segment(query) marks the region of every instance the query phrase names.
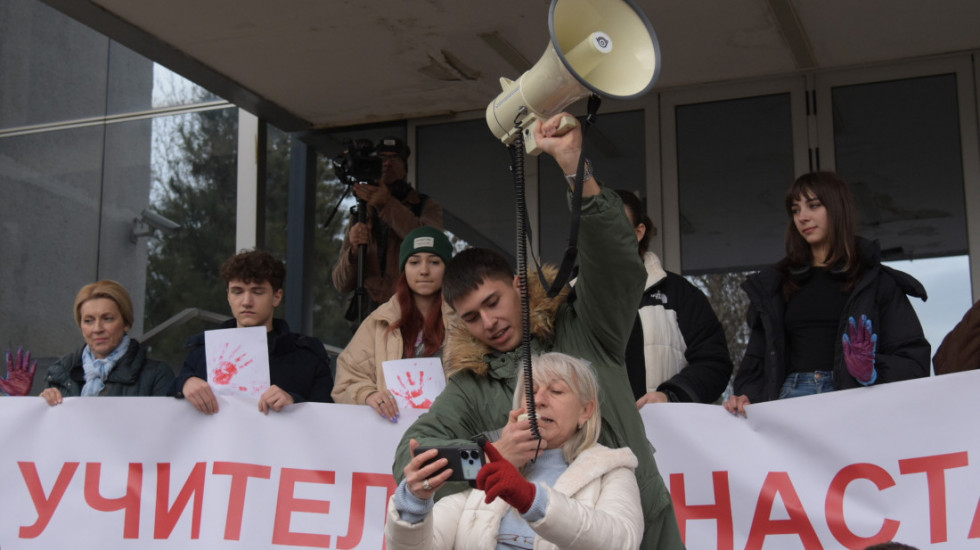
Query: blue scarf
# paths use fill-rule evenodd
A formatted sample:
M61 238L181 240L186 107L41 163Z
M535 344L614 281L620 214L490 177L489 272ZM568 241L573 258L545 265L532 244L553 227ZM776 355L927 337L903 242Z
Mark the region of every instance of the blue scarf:
M84 372L85 383L81 391L81 396L98 396L105 387L104 382L116 364L125 354L128 350L130 339L129 335L125 335L119 345L104 359L96 359L89 346L87 344L82 353L82 365Z

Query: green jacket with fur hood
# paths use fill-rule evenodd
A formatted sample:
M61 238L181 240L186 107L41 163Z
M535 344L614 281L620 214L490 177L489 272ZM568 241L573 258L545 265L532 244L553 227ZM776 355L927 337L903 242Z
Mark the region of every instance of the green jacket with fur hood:
M636 238L619 197L610 189L603 189L599 196L583 199L579 238L579 275L573 291L566 289L554 299L548 299L536 276L529 276L531 295L532 355L555 351L583 358L593 365L599 381L602 428L599 442L611 448L629 446L638 458L637 478L642 500L646 525L643 548L673 549L683 547L669 494L657 469L630 387L624 363L625 349L647 274L638 256ZM447 386L431 406L406 432L398 446L393 471L399 482L404 476L403 468L410 459L409 440L414 437L422 445L448 445L470 443L481 435L497 431L506 424L511 409L521 354L520 348L506 353L498 353L474 339L456 316L451 320L444 356L451 373ZM465 483L439 491L441 495L467 488Z

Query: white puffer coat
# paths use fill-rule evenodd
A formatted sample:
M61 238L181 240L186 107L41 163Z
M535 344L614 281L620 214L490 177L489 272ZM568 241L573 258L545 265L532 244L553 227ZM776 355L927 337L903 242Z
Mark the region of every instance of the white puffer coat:
M566 549L571 550L593 550L598 548L635 549L640 545L644 524L639 493L634 472L638 460L628 448L610 449L599 444L582 452L558 479L553 488L548 488L548 504L544 518L529 524L537 534L534 546L536 550ZM485 504L485 492L474 489L451 495L437 502L432 512L420 523L412 524L400 519L392 499L389 504L385 535L388 550L427 550L431 549L494 550L502 517L513 509L501 499Z

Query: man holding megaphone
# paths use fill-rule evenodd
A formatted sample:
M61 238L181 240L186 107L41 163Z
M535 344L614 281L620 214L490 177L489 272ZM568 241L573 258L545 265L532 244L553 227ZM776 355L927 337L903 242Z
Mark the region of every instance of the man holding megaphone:
M636 478L642 501L645 524L642 548L675 550L684 548L669 493L659 473L623 367L625 347L647 275L636 251L636 238L620 198L612 189L603 188L587 169L584 179L579 246L580 271L574 289L565 288L558 296L549 299L537 278L530 278L531 335L528 342L533 354L556 351L584 359L594 368L601 390L600 408L602 421L599 442L609 447L629 447L638 459ZM534 457L540 446L527 419L508 423L519 368L523 365L521 299L518 281L506 260L489 249L467 249L449 261L443 280L443 297L458 316L449 329L443 358L454 375L428 411L407 430L398 446L393 472L399 481L404 477L404 466L412 459L409 442L414 439L424 446L463 446L482 436L491 441L503 457L518 467ZM568 113L561 113L533 124L535 144L557 161L567 178L576 172L582 148L582 129ZM440 496L468 488L466 484L444 482L445 477L434 476L425 482Z

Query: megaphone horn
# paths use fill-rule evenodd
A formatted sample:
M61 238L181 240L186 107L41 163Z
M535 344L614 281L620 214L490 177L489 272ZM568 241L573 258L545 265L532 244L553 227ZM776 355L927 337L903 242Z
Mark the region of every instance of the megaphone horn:
M502 92L487 106L486 119L492 133L504 143L510 145L523 131L527 153L534 155L541 153L533 140L533 126L537 120L551 117L576 101L593 93L611 99L632 99L645 94L655 83L660 71L660 50L658 40L648 19L632 0L552 0L549 11L550 43L537 63L516 81L501 78Z

